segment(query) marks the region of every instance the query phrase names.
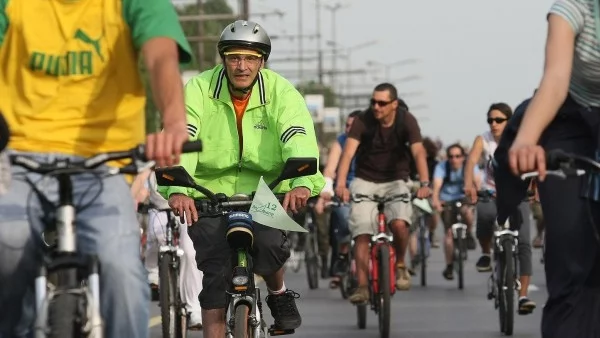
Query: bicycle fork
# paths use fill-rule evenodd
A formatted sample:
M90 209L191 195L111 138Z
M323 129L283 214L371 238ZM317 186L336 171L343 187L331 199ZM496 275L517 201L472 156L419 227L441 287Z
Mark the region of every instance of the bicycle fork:
M89 338L103 338L103 325L100 313L100 295L99 266L96 256L83 257L77 255L77 242L75 224L76 211L73 202L71 177L67 174L57 175L59 188L59 205L56 209L55 223L56 229L56 255L48 264L44 263L40 266L35 282L35 302L37 317L35 323L35 338L43 338L47 337L50 300L62 293L74 293L85 297L87 307L85 315L85 321L81 329ZM79 268L87 271L87 283L80 282L78 275ZM57 271L56 285L49 284L48 277L48 272L52 273ZM55 244L45 244L50 246Z

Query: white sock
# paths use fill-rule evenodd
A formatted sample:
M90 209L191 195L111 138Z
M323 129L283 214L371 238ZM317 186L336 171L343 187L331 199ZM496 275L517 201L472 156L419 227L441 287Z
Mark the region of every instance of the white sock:
M274 291L268 288L267 289L269 294L272 295L277 295L282 294L287 290L284 282L281 289L277 291Z

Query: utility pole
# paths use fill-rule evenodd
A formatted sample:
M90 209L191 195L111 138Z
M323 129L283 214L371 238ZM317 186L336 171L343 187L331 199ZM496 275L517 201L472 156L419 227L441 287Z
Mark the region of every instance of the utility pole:
M241 11L241 16L242 20L249 20L249 12L250 14L249 7L249 0L241 0L242 7L240 13Z
M322 40L321 23L321 15L320 17L321 9L320 0L315 0L316 22L317 41L318 67L318 81L319 85L323 86L323 54L321 40Z
M202 41L198 41L197 45L198 67L200 71L203 69L205 60L204 53L204 45ZM203 37L205 35L204 32L204 21L202 20L198 20L197 23L197 32L199 37ZM197 4L198 12L199 15L203 15L203 0L197 0Z
M302 37L303 31L303 27L302 23L303 19L303 14L302 16L303 11L302 0L298 0L298 43L299 57L300 61L298 63L298 70L300 77L300 84L303 84L304 80L303 73L303 35Z

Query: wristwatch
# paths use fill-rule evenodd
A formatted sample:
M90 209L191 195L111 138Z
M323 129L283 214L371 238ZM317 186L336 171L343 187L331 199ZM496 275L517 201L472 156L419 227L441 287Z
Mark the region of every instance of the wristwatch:
M420 183L420 187L428 187L430 186L430 182L426 181L421 181Z

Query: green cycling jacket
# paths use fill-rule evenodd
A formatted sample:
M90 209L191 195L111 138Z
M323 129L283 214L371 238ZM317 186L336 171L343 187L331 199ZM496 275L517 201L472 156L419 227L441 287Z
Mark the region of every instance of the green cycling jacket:
M242 120L243 149L240 153L235 111L231 100L224 68L220 64L213 69L205 71L189 80L184 89L190 140L200 139L203 144L203 152L183 154L180 163L194 178L196 183L216 193L223 193L229 196L239 193L248 194L255 191L261 175L267 184L274 180L282 170L286 159L293 157L311 157L319 159L319 154L313 121L302 96L288 80L270 70L261 70L258 75L258 80L253 87L247 108ZM282 182L274 191L278 193L284 193L296 187L306 187L311 190L311 196L319 195L325 183L321 172L311 176L300 177ZM159 191L166 198L175 193L182 193L195 199L205 197L194 189L179 187L159 187Z

